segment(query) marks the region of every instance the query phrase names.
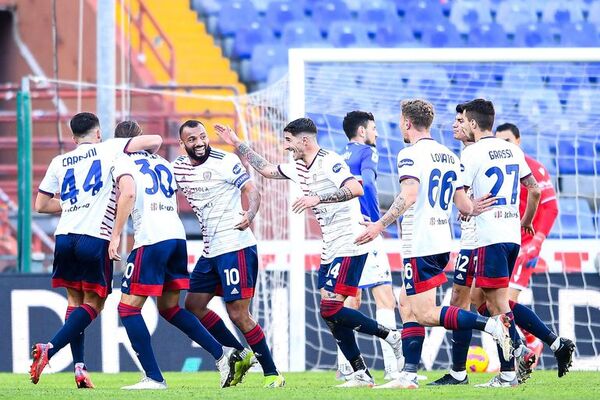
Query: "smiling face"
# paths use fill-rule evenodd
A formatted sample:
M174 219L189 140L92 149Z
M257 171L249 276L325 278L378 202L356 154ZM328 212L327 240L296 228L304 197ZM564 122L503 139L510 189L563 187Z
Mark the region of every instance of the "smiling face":
M194 127L185 127L182 132L180 140L180 143L184 148L189 157L195 160L200 160L207 155L206 154L209 144L209 138L204 126L200 125Z
M295 136L288 132L284 132L284 150L291 152L294 160L296 161L303 158L304 154L304 150L306 137L301 134Z

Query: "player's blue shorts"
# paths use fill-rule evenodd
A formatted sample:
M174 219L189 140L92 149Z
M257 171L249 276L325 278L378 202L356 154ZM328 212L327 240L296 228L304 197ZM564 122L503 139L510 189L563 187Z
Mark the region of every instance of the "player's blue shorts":
M476 274L475 279L476 287L485 288L505 288L509 286L509 277L511 276L520 248L519 244L511 243L498 243L478 248L477 253Z
M75 289L80 291L93 292L104 298L112 292L113 264L109 257L108 252L109 241L105 239L79 234L56 235L52 280L52 287L63 287Z
M331 263L320 265L318 277L318 289L322 288L329 292L349 296L356 296L358 293L358 286L368 254L355 256L339 257L335 258Z
M161 296L164 291L170 291L188 289L190 280L187 268L187 250L186 241L181 239L170 239L153 244L139 247L133 250L129 255L121 286L122 293L143 296Z
M225 302L230 302L235 300L253 298L258 272L258 258L256 245L236 251L227 253L210 258L200 257L191 275L190 292L195 293L209 293L222 296Z
M472 287L471 286L475 276L475 270L477 258L477 249L461 249L457 257L454 269L454 284L462 286Z
M436 287L440 286L447 281L446 275L444 274L444 270L450 259L450 252L420 257L405 258L404 262L404 285L407 295L413 295L424 292Z

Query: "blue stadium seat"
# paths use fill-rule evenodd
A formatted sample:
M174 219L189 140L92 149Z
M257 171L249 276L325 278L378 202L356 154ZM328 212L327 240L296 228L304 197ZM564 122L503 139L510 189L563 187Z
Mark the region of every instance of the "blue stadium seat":
M486 24L477 26L469 32L468 39L468 45L475 47L508 47L510 43L508 39L507 35L502 26L496 23Z
M433 98L440 97L443 93L447 91L450 86L450 82L445 69L437 66L424 64L419 68L410 74L407 89L412 96L405 95L405 97L417 97L420 93L426 98Z
M288 23L302 20L304 17L304 11L300 3L294 2L283 1L273 1L269 3L267 9L266 8L265 20L267 24L278 37L283 32L284 26Z
M375 43L381 47L397 47L406 44L410 44L416 42L412 31L407 24L400 22L394 22L396 23L382 24L378 24L375 34Z
M275 66L271 68L268 74L267 81L267 85L273 84L274 83L278 81L286 75L288 71L288 67L286 66L280 65L282 66Z
M386 155L380 153L377 168L379 173L395 174L397 173L396 162L396 157L388 154Z
M256 82L261 82L266 80L270 69L275 66L282 66L287 65L287 48L283 46L275 44L259 44L253 48L250 69L250 80Z
M524 64L522 65L517 64L509 67L504 71L502 82L502 87L507 90L532 89L539 89L543 88L544 84L541 71L539 70L538 66Z
M497 10L495 19L504 29L508 33L515 33L518 26L534 23L537 21L537 17L535 8L533 2L517 0L508 0L500 3Z
M362 6L358 13L358 21L366 26L369 33L374 36L377 30L378 26L382 25L395 24L399 23L399 21L394 4L389 0L372 0Z
M562 115L562 108L557 91L551 89L544 88L540 89L525 90L520 97L518 110L520 115L527 118L531 122L543 124Z
M460 35L454 26L448 23L440 23L436 24L423 24L420 26L421 42L427 46L436 48L439 47L463 47L464 43Z
M335 21L351 21L351 14L346 4L340 0L322 0L315 4L312 14L313 14L312 18L323 34L327 33L330 24Z
M490 0L457 0L452 3L449 17L450 21L460 33L468 33L472 28L478 24L489 24L492 22Z
M448 22L448 19L444 16L443 11L439 3L423 0L405 2L404 6L398 6L398 4L401 0L396 3L400 13L400 14L404 16L403 21L408 24L412 25L416 28L423 24L423 21L427 21L428 24L433 25Z
M578 0L554 0L545 2L542 12L542 22L553 23L563 25L584 21L583 8L584 8L582 2Z
M236 33L233 48L233 57L239 59L246 59L251 57L253 48L258 44L262 44L276 41L271 31L271 30L264 25L257 21L254 21L239 28Z
M364 25L356 22L348 21L333 21L329 27L329 31L327 40L335 47L341 47L345 48L350 47L370 47L372 44L369 38L367 30Z
M567 104L565 113L579 123L585 125L598 124L600 117L600 96L598 95L598 91L591 88L581 88L581 89L570 91L567 100Z
M556 145L551 149L556 156L558 161L558 170L560 174L566 174L571 175L575 174L586 175L595 175L595 154L594 141L582 139L575 141L571 139L563 139L558 141Z
M232 0L234 1L225 2L219 11L217 27L220 34L224 36L234 36L241 26L247 25L250 21L254 21L258 19L258 13L251 2L248 0Z
M600 25L600 1L594 1L590 6L588 12L587 20L588 22L593 24Z
M221 5L219 1L215 0L192 0L191 4L191 8L195 11L203 15L217 15L220 9L221 9Z
M545 23L531 23L527 24L524 24L517 27L514 37L514 45L522 47L551 47L557 45L558 30Z
M566 47L597 47L600 43L597 27L595 24L583 22L579 22L566 24L562 28L560 45Z
M283 29L282 38L282 43L288 47L292 48L297 47L312 47L312 44L322 43L324 45L325 43L316 24L308 20L301 20L287 23Z
M559 212L558 225L560 234L562 238L586 238L595 237L596 233L594 225L594 216L588 202L584 198L562 197L559 200Z

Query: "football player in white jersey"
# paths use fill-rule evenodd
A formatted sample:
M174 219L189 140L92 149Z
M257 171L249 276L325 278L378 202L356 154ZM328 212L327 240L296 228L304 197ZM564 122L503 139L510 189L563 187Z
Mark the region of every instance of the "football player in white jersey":
M118 158L115 163L114 176L120 194L117 204L117 213L109 247L109 255L112 260L120 261L119 247L121 234L130 214L133 218L134 234L133 249L128 258L121 286L121 300L118 307L119 315L146 376L138 384L122 387L127 390L156 389L166 389L166 384L153 353L149 332L141 314L142 308L148 296L157 296L157 306L160 315L209 352L215 359L221 375L221 388L230 386L234 374L237 351L226 351L200 323L194 314L179 307L180 291L189 289L189 276L187 268L187 252L185 231L177 211L176 186L172 165L160 156L146 152L135 152ZM115 137L136 137L143 133L136 121L122 121L115 129Z
M115 193L112 174L114 160L121 154L133 151L146 150L154 152L161 146L162 138L157 135L148 135L131 139L113 139L102 142L98 118L92 113L83 112L76 115L69 122L77 148L65 154L56 156L52 161L40 185L35 204L36 211L43 213L62 213L55 234L56 238L52 279L52 287L66 287L68 304L65 324L48 343L38 343L33 346L33 362L30 368L31 382L37 383L44 368L52 356L70 342L75 366L75 378L78 388L94 387L83 364L84 342L84 330L101 311L106 298L112 289L112 263L108 256L108 247L115 216ZM53 196L59 192L59 199Z
M243 157L264 177L272 179L289 179L299 185L304 195L292 204L292 211L300 213L311 207L319 222L323 237L323 244L318 285L321 291L320 314L326 322L344 355L355 371L351 380L338 387L373 386L374 381L366 366L356 342L354 330L384 339L391 345L398 361L402 360L400 333L389 329L356 310L344 306L344 299L357 294L360 277L371 246L353 244L353 238L360 232L363 219L357 197L363 195L363 188L352 174L341 156L320 148L316 140L317 128L310 118L299 118L289 123L284 129L284 150L291 152L295 162L277 165L270 163L239 139L229 127L217 125L215 130L226 142L235 146Z
M404 259L404 286L402 290L401 307L406 307L402 336L402 344L405 361L403 370L399 378L378 388L418 388L417 369L420 360L425 331L424 326L443 326L448 329L475 329L487 332L510 353L511 345L507 327L501 318L487 318L453 306L443 307L436 306L436 289L447 280L443 271L448 263L452 244L449 220L453 201L464 215L470 215L478 213L492 203L492 199L480 199L473 204L459 184L460 174L460 159L448 149L431 138L430 129L434 116L433 106L422 99L402 101L400 125L404 141L412 145L398 152L398 172L402 190L385 215L375 223L364 223L368 227L355 239L359 245L373 240L382 233L384 229L402 215L402 252Z
M235 348L240 351L240 361L231 385L239 384L243 374L251 367L254 355L262 367L265 377L264 387L283 387L286 379L277 370L261 327L252 317L249 311L250 302L253 297L259 268L255 237L249 227L257 212L260 204L260 194L240 160L235 154L211 148L207 130L200 121L190 120L182 124L179 130L181 145L188 155L178 157L173 164L177 185L191 206L200 223L204 244L203 254L198 261L191 275L190 289L186 297L185 307L196 315L207 329L223 346ZM254 354L243 347L218 316L206 306L215 295L223 297L229 317L244 335ZM248 210L242 210L241 194L248 198Z

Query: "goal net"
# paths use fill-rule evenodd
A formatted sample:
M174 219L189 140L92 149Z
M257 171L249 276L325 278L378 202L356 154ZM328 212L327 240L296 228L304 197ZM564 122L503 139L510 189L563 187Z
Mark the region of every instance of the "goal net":
M374 113L379 137L378 189L382 212L388 208L399 189L396 168L396 154L405 146L398 126L401 99L422 98L434 103L436 112L432 132L434 138L459 154L462 146L451 136L456 104L479 97L493 100L496 110L495 126L505 122L515 123L521 131L523 150L544 164L551 174L559 199L560 214L543 248L529 288L521 293L520 302L529 305L555 332L574 339L578 345L573 368L598 369L600 365L600 280L599 272L600 190L600 56L589 49L488 49L469 50L455 49L293 49L289 58L290 102L289 119L307 115L317 123L319 144L326 149L342 152L347 141L342 128L343 115L352 110L365 110ZM336 346L328 329L318 315L319 295L316 285L318 262L318 248L311 244L320 238L315 225L310 217L306 223L303 246L306 250L306 288L305 365L307 369L334 369L336 365ZM442 328L428 328L422 361L425 369L449 367L451 335ZM395 292L401 284L401 256L398 252L398 226L391 226L386 232L385 246L391 263ZM359 334L359 345L371 367L383 369L381 350L377 341ZM375 318L375 307L370 293L363 291L362 311ZM448 271L449 282L439 292L439 302L449 303L452 277L450 265ZM556 364L551 351L545 348L540 364L544 368L554 368ZM483 338L494 367L498 365L492 343ZM458 251L459 224L454 222L452 229ZM481 343L481 337L475 334L473 344Z

